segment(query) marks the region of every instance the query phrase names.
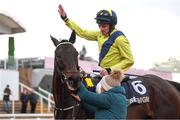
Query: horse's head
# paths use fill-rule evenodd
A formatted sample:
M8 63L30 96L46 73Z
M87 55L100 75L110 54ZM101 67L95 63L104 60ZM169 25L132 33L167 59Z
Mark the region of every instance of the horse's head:
M54 66L54 70L61 76L61 83L65 82L70 90L74 91L78 89L79 88L81 79L80 80L80 75L78 63L78 53L74 46L73 47L73 43L75 43L76 35L74 31L71 34L70 39L68 40L63 40L59 41L55 38L51 36L50 35L51 39L56 47L55 52Z

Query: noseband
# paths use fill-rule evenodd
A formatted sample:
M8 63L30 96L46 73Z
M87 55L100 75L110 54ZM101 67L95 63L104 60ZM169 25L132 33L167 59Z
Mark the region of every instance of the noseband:
M79 75L79 71L64 71L64 73L62 69L60 69L60 66L58 62L56 57L55 56L55 61L58 69L57 70L58 74L60 75L60 79L62 87L64 84L65 86L65 82L70 78L66 77L66 75L71 74L77 74L78 73ZM75 109L76 111L76 107L78 107L80 105L77 101L76 104L69 107L64 107L63 105L60 107L58 107L55 105L54 115L56 116L58 111L62 112L61 114L61 116L64 111L72 110L72 119L75 119L77 111L76 113ZM68 42L65 42L58 44L56 48L63 44L71 44L72 46L72 43ZM62 89L62 93L64 93L64 89ZM64 94L63 96L63 100L62 98L64 104ZM79 70L79 68L76 69Z

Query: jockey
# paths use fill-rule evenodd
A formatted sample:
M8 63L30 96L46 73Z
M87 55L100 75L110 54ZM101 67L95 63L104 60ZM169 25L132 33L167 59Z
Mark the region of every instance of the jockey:
M134 61L133 56L130 49L130 45L127 39L124 34L120 31L118 31L115 27L117 23L117 18L116 13L112 10L101 10L97 13L96 18L95 18L100 30L98 31L92 31L83 29L80 27L73 21L68 18L66 13L61 5L59 5L59 7L58 11L61 17L66 24L69 28L75 30L76 34L80 37L85 39L98 42L99 54L99 66L101 67L100 74L103 76L110 74L112 69L117 69L121 70L126 71L134 64Z

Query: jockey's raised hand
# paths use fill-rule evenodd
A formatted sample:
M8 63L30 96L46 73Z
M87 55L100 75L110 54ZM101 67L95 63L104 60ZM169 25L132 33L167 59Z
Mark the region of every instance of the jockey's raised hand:
M61 4L60 4L58 8L58 11L62 19L65 21L67 20L67 15L64 9Z

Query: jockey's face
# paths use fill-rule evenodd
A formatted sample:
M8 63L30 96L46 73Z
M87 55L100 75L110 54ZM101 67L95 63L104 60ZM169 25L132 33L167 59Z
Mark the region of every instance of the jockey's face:
M99 28L101 32L104 36L107 36L109 33L110 25L106 23L101 23L103 24L99 24Z

